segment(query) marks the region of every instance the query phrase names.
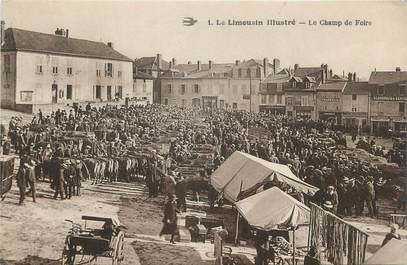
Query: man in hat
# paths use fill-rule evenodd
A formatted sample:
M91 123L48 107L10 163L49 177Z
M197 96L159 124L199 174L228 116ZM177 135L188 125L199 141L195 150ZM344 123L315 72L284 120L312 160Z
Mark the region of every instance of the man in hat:
M82 176L82 163L80 160L76 160L75 171L74 178L74 182L73 195L80 196L80 192Z
M161 236L165 234L171 234L171 238L170 241L173 245L175 243L174 239L177 232L177 222L176 201L177 199L175 195L169 195L164 206L164 210L163 227L159 235Z
M178 199L177 202L177 206L178 210L185 212L186 212L187 205L186 204L186 196L187 184L182 174L179 174L179 176L177 179L175 189L175 193Z
M59 163L58 169L55 175L54 182L55 191L54 195L54 199L58 199L57 198L59 194L62 201L63 200L65 199L64 195L65 185L65 181L64 177L65 173L64 172L68 167L65 163L61 163L60 165Z
M26 191L27 182L26 179L26 163L22 164L24 165L20 165L19 170L17 174L17 185L19 188L19 196L20 194L19 201L19 205L23 205L24 203Z
M338 199L338 195L334 187L332 186L328 186L327 189L325 198L327 202L328 201L331 202L332 206L332 211L335 215L337 213Z
M35 172L35 168L36 164L34 160L30 160L29 164L27 163L24 164L26 168L25 172L26 176L26 180L28 183L30 187L29 193L30 191L32 194L33 201L35 204L36 200L36 194L35 183L36 179Z

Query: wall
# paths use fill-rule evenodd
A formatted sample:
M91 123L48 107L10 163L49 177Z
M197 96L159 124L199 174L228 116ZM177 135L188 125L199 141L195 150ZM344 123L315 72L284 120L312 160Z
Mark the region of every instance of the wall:
M137 98L138 99L146 98L149 102L151 105L153 102L153 80L145 79L134 79L133 88L133 92L132 96Z
M16 77L16 52L1 52L1 84L0 97L1 107L8 108L15 108L15 99ZM5 55L9 56L10 60L10 67L8 72L5 71L4 58Z
M238 79L220 78L169 78L161 78L161 103L165 104L167 98L169 104L192 106L192 99L200 99L202 105L202 96L208 96L217 97L217 107L220 108L220 101L224 101L224 107L228 106L232 109L233 103L237 103L237 109L250 111L250 85L252 94L251 103L251 109L254 113L259 111L259 96L258 96L260 81L259 79L242 78ZM194 85L198 83L199 89L198 93L194 93ZM182 94L181 85L186 85L186 91ZM171 84L171 93L169 90L168 85ZM247 99L242 99L245 94Z
M26 52L17 52L17 77L18 83L16 87L16 104L52 104L52 85L56 83L58 90L57 103L68 103L90 101L101 101L96 99L95 90L96 85L102 86L101 91L101 98L103 101L107 100L107 85L112 86L111 91L111 96L114 100L116 87L122 86L123 92L123 97L131 97L133 80L132 75L132 63L111 60L87 58L56 55ZM113 77L104 77L105 63L113 63ZM21 101L21 91L32 91L32 101ZM72 99L67 99L67 85L72 85ZM42 65L42 73L37 71L37 65ZM53 73L53 66L58 67L58 74ZM72 67L72 74L67 73L67 67ZM96 76L96 69L100 70L101 76ZM118 77L118 71L122 72L121 78Z
M339 91L318 91L316 95L317 100L316 105L318 113L319 112L341 112L342 110L342 98L341 100L342 93Z

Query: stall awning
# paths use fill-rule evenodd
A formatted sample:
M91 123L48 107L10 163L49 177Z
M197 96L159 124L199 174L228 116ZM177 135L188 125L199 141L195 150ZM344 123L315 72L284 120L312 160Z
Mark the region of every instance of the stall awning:
M405 265L407 262L407 242L402 240L392 239L386 245L381 248L363 264L367 265Z
M236 203L237 210L247 221L251 226L261 230L267 231L278 228L287 228L309 223L310 209L305 205L279 189L276 186L242 200Z
M306 194L312 195L319 189L301 180L293 174L291 170L285 165L273 163L248 154L236 151L211 175L211 184L217 191L222 193L225 198L233 202L238 200L239 193L247 191L267 181L277 180L286 184Z

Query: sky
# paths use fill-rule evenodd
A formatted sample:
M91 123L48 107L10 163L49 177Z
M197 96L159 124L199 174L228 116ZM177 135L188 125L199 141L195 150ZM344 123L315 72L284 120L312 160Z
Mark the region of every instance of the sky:
M260 59L266 57L271 60L278 57L283 67L292 67L296 63L302 66L319 66L324 62L338 74L356 72L359 77L367 79L372 71L391 71L398 67L407 71L407 1L388 2L334 2L274 2L212 1L208 2L188 1L179 2L171 1L54 1L38 1L2 0L1 15L7 26L53 34L57 27L68 29L70 37L105 42L113 42L116 50L133 59L145 56L154 56L160 52L165 60L175 59L180 63L212 60L219 63L231 62L253 58ZM296 20L296 26L224 26L208 25L208 19L214 24L216 20L225 21L230 20L260 20L264 22L268 19L283 20ZM334 26L320 25L321 20L344 22L348 20L352 22L353 26ZM184 17L192 17L198 21L192 26L185 26L181 23ZM371 26L355 26L355 20L370 21ZM317 25L308 25L310 21L316 21ZM304 26L297 22L306 22Z

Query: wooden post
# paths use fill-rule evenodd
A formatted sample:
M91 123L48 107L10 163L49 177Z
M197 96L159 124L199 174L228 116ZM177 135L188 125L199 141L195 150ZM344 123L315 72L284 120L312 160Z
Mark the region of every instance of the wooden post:
M239 226L239 222L240 214L236 207L237 214L236 223L235 241L235 246L239 245L238 244L238 240ZM243 180L242 180L240 185L240 189L238 197L240 196L242 190Z
M293 230L293 255L292 260L293 258L293 263L291 264L296 265L295 262L295 233L296 227L294 227Z

